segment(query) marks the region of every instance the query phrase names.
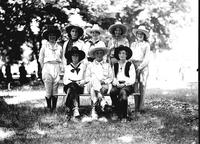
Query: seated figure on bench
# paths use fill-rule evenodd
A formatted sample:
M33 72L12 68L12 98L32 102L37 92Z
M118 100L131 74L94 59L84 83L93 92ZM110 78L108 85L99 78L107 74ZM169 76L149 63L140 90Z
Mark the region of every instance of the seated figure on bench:
M106 102L104 96L104 95L108 93L108 92L111 88L112 76L112 69L109 63L105 62L103 59L103 57L107 54L108 50L106 47L98 47L91 49L88 53L89 56L95 59L94 60L94 61L90 63L87 67L86 74L86 82L89 82L90 91L92 106L91 115L92 119L97 119L98 117L96 110L96 109L99 105L101 109L103 112Z
M112 118L113 120L117 120L119 118L123 121L127 121L127 116L128 100L128 96L134 91L133 88L133 84L135 83L136 75L135 69L134 65L130 62L127 60L132 56L132 52L130 48L125 46L123 46L121 45L115 49L114 57L119 61L113 65L113 77L112 88L110 92L110 96L112 101L112 104L114 112Z
M85 58L85 54L82 50L78 50L78 49L75 45L70 52L66 55L67 59L71 58L72 62L64 67L65 69L63 81L64 85L64 92L65 92L67 96L66 105L70 110L71 113L72 111L72 118L75 118L79 116L80 115L79 112L78 103L79 95L84 92L83 91L85 83L84 78L86 67L82 60Z

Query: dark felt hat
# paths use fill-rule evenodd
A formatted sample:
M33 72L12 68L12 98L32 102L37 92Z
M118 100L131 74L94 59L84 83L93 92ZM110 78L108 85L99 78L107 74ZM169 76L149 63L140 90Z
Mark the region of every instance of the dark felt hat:
M127 58L127 60L131 58L132 54L132 51L129 47L121 45L119 47L115 48L114 57L119 60L119 53L120 51L125 50L127 55L126 60Z
M44 31L43 34L43 38L48 40L49 33L50 34L55 34L56 38L58 39L61 35L61 33L59 29L58 28L58 27L52 25L48 25Z
M66 27L66 32L69 34L73 28L77 29L78 31L78 36L79 34L78 38L79 37L83 36L84 30L80 27L75 25L71 25Z
M85 57L85 52L81 50L77 49L79 48L75 46L73 46L71 51L70 51L66 54L66 58L69 59L71 59L72 55L77 54L79 55L79 62L83 60Z

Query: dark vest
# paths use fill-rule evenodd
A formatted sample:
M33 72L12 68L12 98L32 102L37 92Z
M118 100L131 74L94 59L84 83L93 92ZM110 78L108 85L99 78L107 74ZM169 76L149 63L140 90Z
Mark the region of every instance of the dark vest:
M131 64L132 63L128 61L125 65L125 76L130 77L129 75L129 71ZM117 77L118 71L119 63L115 63L114 65L114 69L115 77Z

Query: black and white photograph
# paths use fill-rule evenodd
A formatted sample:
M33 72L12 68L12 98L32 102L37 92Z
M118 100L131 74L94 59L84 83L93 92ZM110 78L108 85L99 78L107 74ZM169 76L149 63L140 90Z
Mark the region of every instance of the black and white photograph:
M0 0L0 144L199 144L199 106L198 97L199 75L198 64L199 12L199 0Z

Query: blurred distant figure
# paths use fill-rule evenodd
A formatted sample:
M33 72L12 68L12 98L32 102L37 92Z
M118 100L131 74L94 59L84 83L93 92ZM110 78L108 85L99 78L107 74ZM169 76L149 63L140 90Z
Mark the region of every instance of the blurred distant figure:
M4 80L4 75L1 68L0 69L0 85Z
M11 67L10 63L6 63L5 65L5 69L6 81L8 90L11 90L11 86L10 88L11 83L13 80L13 79L11 71Z
M27 83L27 79L26 75L27 77L27 72L25 68L24 63L22 62L19 68L20 77L19 78L20 84L23 85L26 83Z
M31 74L31 81L35 81L36 79L36 71L33 71Z

